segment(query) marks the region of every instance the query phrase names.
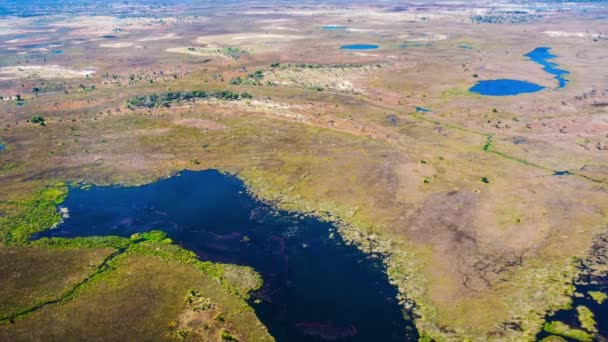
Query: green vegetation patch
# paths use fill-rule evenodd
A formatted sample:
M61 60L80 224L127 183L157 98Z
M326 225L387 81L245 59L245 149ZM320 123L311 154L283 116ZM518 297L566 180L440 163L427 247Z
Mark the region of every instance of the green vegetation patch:
M0 288L0 320L10 317L16 313L50 300L60 297L92 273L95 269L112 250L108 248L86 249L49 249L37 247L0 248L0 278L5 280Z
M0 241L6 244L11 245L25 244L33 234L43 231L52 227L61 221L61 217L56 207L63 202L67 195L68 189L64 183L57 183L56 185L45 188L35 193L27 198L16 201L6 201L0 202L0 211L5 212L0 218Z
M554 335L556 335L572 339L583 342L592 342L594 337L590 334L582 330L573 328L562 322L558 321L554 321L545 323L544 327L544 331Z
M251 99L252 95L246 92L239 93L235 93L227 90L210 92L206 91L194 90L196 91L182 91L168 92L157 94L145 95L134 97L127 103L127 107L132 108L142 108L169 107L175 103L186 102L193 101L197 99L214 99L230 101L244 99Z
M174 340L179 339L173 332L177 320L183 309L183 295L193 289L197 289L213 302L221 306L226 326L231 327L248 341L273 341L271 337L244 300L224 290L215 280L193 266L141 253L144 249L123 254L110 261L111 272L105 272L80 288L71 300L58 305L48 305L10 325L0 325L0 340L48 340L50 336L61 336L63 340ZM142 242L158 247L158 242Z
M578 314L578 318L582 328L592 333L597 333L596 323L593 312L585 306L578 306L576 309Z
M599 304L602 304L607 298L608 300L608 296L606 293L598 291L589 291L588 293L590 297L594 300Z

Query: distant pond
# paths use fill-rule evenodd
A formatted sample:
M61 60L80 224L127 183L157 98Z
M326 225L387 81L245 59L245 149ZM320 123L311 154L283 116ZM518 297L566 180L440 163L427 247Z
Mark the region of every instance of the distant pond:
M487 96L511 96L526 93L532 93L544 89L544 87L530 82L510 79L498 79L496 80L488 80L480 81L469 90L472 92Z
M350 45L345 45L341 46L341 49L346 50L369 50L378 49L379 47L378 45L368 44L354 44Z
M333 31L334 30L343 30L347 29L347 26L339 25L325 25L327 26L322 26L322 29L325 30Z
M163 230L179 245L196 253L201 260L251 266L261 274L264 280L263 287L253 293L250 303L276 340L289 342L335 340L344 341L418 341L418 335L412 322L405 319L403 310L396 299L397 289L390 284L381 259L363 253L356 247L345 243L338 233L334 225L305 215L278 210L253 198L238 178L215 171L188 172L143 186L131 187L71 187L67 198L61 206L68 209L69 215L57 228L43 232L35 237L67 237L115 235L127 237L135 233L153 230Z
M559 88L564 88L569 81L562 76L567 75L571 72L565 70L559 69L559 65L555 63L548 61L557 57L557 56L550 53L550 48L546 47L539 47L530 52L525 55L527 57L531 60L542 65L543 66L543 70L551 74L553 74L555 79L558 80Z
M521 94L538 92L546 88L532 82L510 79L497 79L495 80L486 80L478 81L474 86L469 89L471 92L486 96L512 96ZM569 81L563 77L570 72L558 68L558 64L548 61L557 57L557 56L550 53L550 48L544 47L539 47L524 55L530 60L543 65L543 70L553 75L558 82L558 88L564 88Z

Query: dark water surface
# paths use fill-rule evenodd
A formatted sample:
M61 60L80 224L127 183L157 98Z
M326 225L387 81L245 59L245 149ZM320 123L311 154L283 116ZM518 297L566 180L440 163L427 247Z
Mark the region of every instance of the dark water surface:
M103 235L129 236L134 233L157 229L165 231L178 244L197 253L201 260L206 260L252 266L263 276L264 286L253 294L251 302L258 316L277 340L290 342L331 340L348 341L417 341L418 336L412 322L404 320L402 310L396 301L397 289L389 284L381 260L366 255L353 246L346 245L332 224L309 217L277 210L252 198L238 179L215 171L184 172L177 176L140 187L111 187L71 188L63 207L69 208L69 217L55 229L44 232L37 237L69 237ZM253 304L257 298L261 303Z

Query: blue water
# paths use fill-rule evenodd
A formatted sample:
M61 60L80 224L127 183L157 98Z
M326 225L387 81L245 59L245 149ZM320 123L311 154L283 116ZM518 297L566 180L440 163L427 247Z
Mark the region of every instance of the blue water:
M54 54L62 54L65 52L62 50L55 50L51 52Z
M458 47L462 49L469 50L473 49L473 47L467 44L459 44Z
M348 27L347 26L339 25L327 25L322 27L323 30L331 30L329 31L336 30L344 30Z
M341 46L341 49L348 50L369 50L378 49L379 47L378 45L366 44L354 44L350 45L347 45Z
M416 112L432 112L432 110L426 108L420 107L415 106L415 108L414 106Z
M570 72L565 70L559 69L559 65L549 61L552 59L556 58L557 56L550 53L550 48L544 47L539 47L524 55L531 60L542 65L543 66L543 70L551 74L553 74L555 79L558 80L559 88L564 88L569 81L562 76L568 75Z
M601 304L597 303L589 294L590 291L596 291L608 293L608 277L590 272L583 261L581 268L581 274L575 281L576 292L584 296L572 296L572 305L570 309L560 310L545 317L546 321L560 321L574 328L585 330L580 323L576 309L579 306L585 306L593 312L598 332L593 341L608 341L608 299ZM593 254L605 261L606 251L606 246L608 246L608 239L605 234L601 234L595 238L599 241L592 248ZM537 336L537 342L550 335L542 330Z
M498 79L496 80L486 80L480 81L475 85L469 89L472 92L487 96L511 96L520 94L537 92L544 89L544 87L530 82L518 80L506 79Z
M251 197L239 179L213 171L184 172L180 175L140 187L112 187L70 188L69 194L62 206L69 208L69 217L55 229L41 233L37 237L69 237L103 235L129 236L134 233L158 229L167 232L174 242L196 253L200 259L251 266L261 274L264 280L263 287L252 294L251 303L260 319L279 342L335 340L346 341L418 341L418 335L412 323L404 319L402 310L396 299L397 289L389 283L380 259L363 253L355 247L344 243L333 225L313 218L277 210Z
M6 149L6 145L2 142L0 140L0 152L4 151Z

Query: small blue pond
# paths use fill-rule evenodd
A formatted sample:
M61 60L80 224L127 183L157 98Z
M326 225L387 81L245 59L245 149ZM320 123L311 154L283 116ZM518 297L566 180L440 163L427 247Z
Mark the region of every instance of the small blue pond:
M214 171L189 172L140 187L92 187L88 189L71 187L67 198L61 206L69 208L69 217L56 228L39 234L34 238L118 235L127 237L134 233L158 229L165 231L175 243L196 253L201 260L247 265L256 269L264 279L263 287L252 294L251 303L257 315L277 341L300 342L331 340L348 341L418 341L418 335L412 322L404 319L403 312L396 298L397 290L390 284L380 258L364 254L357 248L344 242L333 225L314 218L278 210L251 197L240 179Z
M341 46L341 49L348 50L369 50L378 49L379 47L378 45L368 44L354 44L350 45L347 45Z
M327 25L322 27L323 30L327 30L331 31L336 30L344 30L348 27L347 26L339 25Z
M6 145L2 142L0 140L0 152L4 151L6 149Z
M432 112L432 110L426 108L420 107L416 107L418 106L414 107L416 112Z
M65 52L62 50L56 50L52 51L52 54L62 54Z
M562 69L558 69L559 65L549 61L552 59L556 58L557 56L550 53L550 48L546 47L539 47L530 52L525 55L527 57L531 60L542 65L543 66L543 70L551 74L553 74L555 79L558 80L559 88L564 88L569 81L562 76L567 75L571 72Z
M506 79L498 79L496 80L488 80L480 81L475 85L469 89L471 92L487 96L511 96L520 94L537 92L545 88L544 87L530 82L518 80Z

